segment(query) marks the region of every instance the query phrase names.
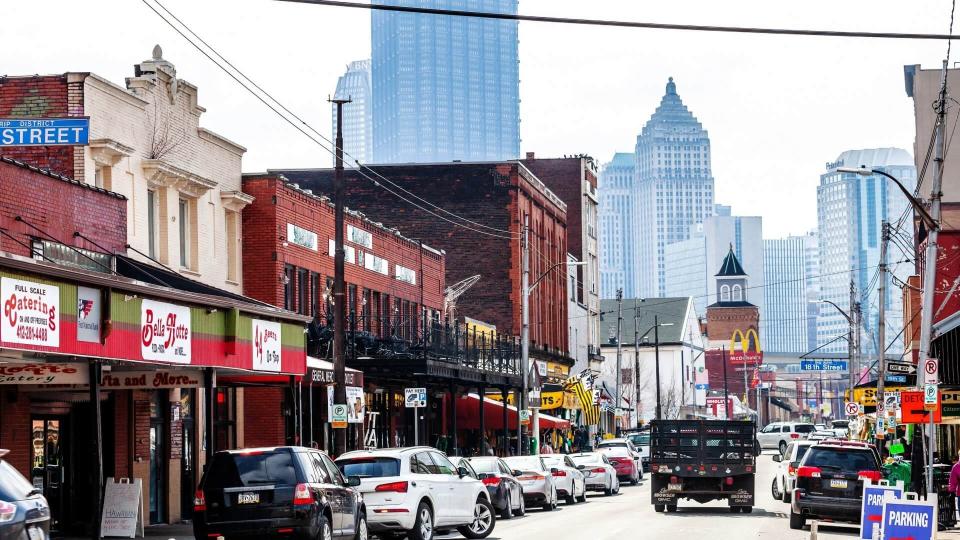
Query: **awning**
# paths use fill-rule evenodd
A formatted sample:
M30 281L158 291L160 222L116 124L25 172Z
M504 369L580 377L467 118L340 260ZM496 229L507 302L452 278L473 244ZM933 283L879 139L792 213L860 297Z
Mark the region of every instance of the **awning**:
M259 373L237 373L235 374L218 374L217 383L227 385L290 385L290 375ZM307 371L306 375L303 379L303 384L325 385L334 383L333 366L332 362L311 357L306 358ZM363 372L347 367L346 372L346 385L363 387Z
M460 397L457 403L457 427L465 429L479 429L479 413L480 399L478 395L472 393ZM503 430L503 403L485 397L483 401L484 413L484 429ZM539 416L541 429L565 429L570 427L570 421L540 412ZM508 415L508 429L515 430L517 426L517 407L507 405Z

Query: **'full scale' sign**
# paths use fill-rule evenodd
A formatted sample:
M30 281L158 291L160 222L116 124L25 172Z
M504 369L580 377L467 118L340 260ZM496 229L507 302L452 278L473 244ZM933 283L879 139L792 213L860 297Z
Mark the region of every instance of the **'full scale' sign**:
M37 146L78 146L87 144L89 136L89 118L52 118L8 119L0 118L0 147Z

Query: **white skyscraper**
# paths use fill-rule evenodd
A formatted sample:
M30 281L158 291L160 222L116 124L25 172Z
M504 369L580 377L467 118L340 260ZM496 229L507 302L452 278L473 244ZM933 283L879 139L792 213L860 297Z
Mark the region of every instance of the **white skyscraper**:
M771 352L780 352L803 353L809 351L807 318L811 306L807 292L807 236L789 236L785 238L764 240L764 255L765 287L763 291L766 308L761 314L760 321L764 350Z
M639 203L637 199L635 155L631 153L616 153L611 161L603 166L598 181L598 189L600 201L598 221L600 241L600 298L614 298L618 288L623 288L625 298L638 298L639 276L639 248L637 237L639 226L637 211Z
M888 353L902 352L902 339L897 337L903 326L902 302L899 286L888 276L885 292L887 326L885 347L877 343L878 316L877 269L880 260L881 222L885 220L902 229L911 225L900 221L905 214L908 202L891 181L881 175L861 176L857 174L837 172L838 167L865 167L880 169L897 178L909 189L913 189L916 183L916 172L912 157L907 151L896 148L845 151L835 162L827 163L817 191L821 299L833 301L845 310L849 309L851 277L861 297L864 336L861 340L861 352L865 355L876 355L879 349L889 346ZM831 352L846 352L847 343L837 337L848 333L848 322L835 308L821 304L817 321L817 344L825 345L824 350ZM894 241L887 248L890 273L904 282L912 272L913 262L904 262L911 256L902 252Z
M666 245L689 239L691 226L702 222L714 213L714 182L711 172L710 143L707 132L682 102L677 92L675 82L670 78L660 104L638 136L635 150L637 163L637 187L639 202L640 228L638 238L640 245L638 272L640 280L639 297L660 296L664 294L667 268L664 251Z
M347 70L338 80L335 95L337 99L351 98L351 102L343 106L344 116L343 129L345 166L355 165L353 160L358 160L365 164L372 161L372 126L371 103L371 73L370 60L353 61L348 65ZM335 104L331 104L332 112L332 132L331 141L335 138L337 123L337 110Z

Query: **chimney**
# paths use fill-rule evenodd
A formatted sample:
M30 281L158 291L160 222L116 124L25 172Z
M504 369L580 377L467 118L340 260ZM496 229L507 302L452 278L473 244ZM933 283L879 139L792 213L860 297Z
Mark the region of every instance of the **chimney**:
M535 158L535 152L526 152L526 159L529 160L534 160Z

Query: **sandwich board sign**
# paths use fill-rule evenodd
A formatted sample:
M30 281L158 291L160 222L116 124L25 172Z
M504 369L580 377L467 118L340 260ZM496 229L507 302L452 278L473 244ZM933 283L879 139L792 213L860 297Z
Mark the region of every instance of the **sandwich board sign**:
M142 510L142 479L121 478L116 480L112 477L108 477L105 484L103 508L101 518L101 537L116 537L135 538L144 536L144 522Z
M901 499L903 495L903 482L899 481L893 484L884 479L875 484L867 478L864 483L862 496L860 528L860 540L873 540L874 529L879 529L882 518L883 503L888 492L894 499Z
M888 492L884 499L881 516L882 520L880 540L901 540L905 539L920 540L935 540L938 525L937 514L937 501L936 496L932 496L926 501L918 501L915 493L906 493L902 499L895 499Z

